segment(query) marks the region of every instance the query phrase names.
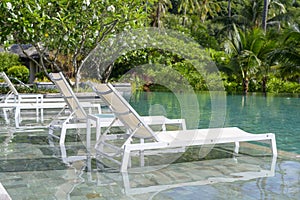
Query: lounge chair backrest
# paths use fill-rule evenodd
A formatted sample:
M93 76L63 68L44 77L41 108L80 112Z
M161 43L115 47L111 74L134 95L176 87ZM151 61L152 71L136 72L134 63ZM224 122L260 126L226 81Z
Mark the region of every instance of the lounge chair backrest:
M67 104L69 108L76 117L78 119L84 119L88 116L87 115L85 111L82 106L81 106L79 101L72 89L66 80L64 76L61 72L57 73L50 73L49 75L51 79L59 90Z
M116 116L133 135L134 137L143 138L153 138L157 139L154 132L152 130L141 118L140 116L123 97L110 83L105 84L101 84L89 82L88 83L92 88L97 95L101 97L101 98L109 107Z
M8 77L5 72L0 72L0 77L4 79L4 80L7 84L13 94L17 96L20 94L18 92Z

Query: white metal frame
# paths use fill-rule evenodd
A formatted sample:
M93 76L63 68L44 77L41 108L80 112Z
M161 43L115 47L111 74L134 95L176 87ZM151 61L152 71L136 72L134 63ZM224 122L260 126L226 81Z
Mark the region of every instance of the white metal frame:
M66 133L67 129L74 129L85 128L89 127L88 131L92 127L97 127L98 130L102 128L99 127L108 127L115 118L114 114L101 114L101 106L98 104L90 104L90 107L96 106L99 112L93 114L90 112L87 114L83 108L84 107L89 107L89 105L84 105L84 103L80 102L67 82L63 74L60 72L58 73L53 73L49 74L52 80L60 91L68 106L72 113L70 114L68 118L62 121L53 120L49 126L49 134L53 136L53 130L57 128L61 128L61 133L59 139L60 145L64 145L65 141ZM161 124L165 121L165 123L179 123L185 130L185 121L181 119L176 120L172 120L166 121L166 118L161 116L151 117L147 119L148 123ZM120 122L113 124L113 126L122 126L124 125ZM87 134L87 138L89 138L91 134ZM89 120L87 124L88 115L89 115ZM90 141L88 139L88 144Z
M15 128L26 128L26 126L20 126L22 119L21 115L23 110L35 110L36 122L44 122L44 109L62 108L66 106L62 98L44 98L42 94L20 94L16 89L13 84L5 73L6 72L0 72L0 77L5 81L8 86L10 90L5 96L2 100L0 107L3 111L3 115L5 120L8 125L9 122L8 112L12 111L14 112ZM31 125L30 128L34 128Z
M60 112L57 116L48 126L49 130L49 134L59 139L59 143L60 145L64 145L67 132L68 129L79 129L86 128L86 121L87 115L85 109L84 111L84 107L86 107L90 108L94 107L97 109L98 113L101 113L101 108L99 104L94 104L87 102L79 102L79 101L72 89L61 72L58 73L50 73L49 75L51 79L59 90L64 100L71 112L71 113L66 119L60 120L56 119L60 116ZM55 136L53 132L57 129L61 129L61 131L60 136ZM91 109L89 109L89 112L91 112Z
M101 84L89 82L88 83L93 89L109 107L114 114L116 118L115 122L120 121L122 122L128 131L127 138L121 147L106 143L106 141L110 139L106 131L97 138L97 143L96 147L98 152L104 157L120 165L120 171L125 173L130 165L130 158L133 153L138 152L143 155L145 151L150 150L166 149L200 145L210 145L228 143L234 143L235 147L234 151L237 155L239 151L239 142L260 141L269 140L272 152L274 156L277 156L277 152L275 134L271 133L261 134L254 134L248 133L236 127L204 129L169 131L163 130L155 133L143 120L139 115L130 105L116 90L111 84ZM117 152L112 154L105 152L104 147L105 145L111 149L113 149ZM140 143L133 143L133 137L140 138ZM122 160L121 162L113 158L116 156L121 156Z
M0 78L2 78L6 83L10 90L9 91L5 96L3 100L4 103L36 103L43 102L43 95L41 94L20 94L14 86L13 84L8 77L5 72L0 72Z

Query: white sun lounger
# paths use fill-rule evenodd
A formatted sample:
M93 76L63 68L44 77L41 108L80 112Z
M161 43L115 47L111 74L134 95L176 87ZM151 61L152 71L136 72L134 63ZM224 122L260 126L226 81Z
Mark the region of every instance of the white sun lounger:
M66 106L66 105L62 98L44 98L42 94L27 94L19 93L13 84L5 73L6 72L0 72L0 77L5 81L8 86L10 90L3 98L1 102L0 107L3 111L3 115L6 122L8 125L9 121L8 112L13 110L14 112L15 128L26 128L26 126L19 126L22 120L21 115L22 111L29 110L35 110L36 122L44 122L44 109L62 108ZM34 128L31 125L30 128ZM28 116L25 117L28 118Z
M3 102L8 103L24 103L40 101L43 97L43 95L41 94L20 94L14 86L13 84L8 77L5 72L0 72L0 78L2 78L10 89L8 93L4 96L3 101Z
M95 107L97 111L100 115L101 111L100 104L93 104L89 102L79 102L79 101L72 89L66 80L63 74L61 72L59 73L50 73L49 75L51 79L59 90L61 94L71 113L70 114L66 119L58 119L58 118L63 110L59 113L55 119L48 125L49 129L49 134L57 138L59 138L59 141L60 145L64 145L65 141L66 134L68 129L73 129L86 128L86 117L87 115L85 109L84 111L84 107L86 107L90 108L89 112L91 112L91 108ZM59 137L55 135L54 135L53 131L60 128L61 132Z
M12 82L10 80L6 74L5 72L0 72L0 78L2 78L10 89L8 93L6 94L2 100L3 103L42 103L54 103L63 102L65 101L61 98L44 98L44 95L42 94L29 94L19 93ZM29 87L25 85L26 84L23 84L27 87Z
M51 73L50 76L52 80L60 91L71 112L70 116L62 122L58 123L55 121L51 122L49 126L49 134L53 135L53 130L57 128L61 128L61 133L59 138L60 142L59 142L61 146L65 143L66 131L67 129L82 128L86 128L87 126L87 114L82 105L82 102L79 102L78 98L77 98L69 84L67 82L63 74L61 73ZM101 127L106 127L110 125L114 119L114 114L101 114L101 108L99 104L97 104L98 109L98 113L88 113L96 119L95 122L97 123L89 122L88 126L94 126L101 123ZM159 120L152 117L148 120L150 124L153 123L158 124L162 124L162 121L165 121L165 118L161 116ZM171 121L173 120L167 121L171 123L175 122L180 123L185 129L185 121L181 119ZM123 126L121 122L113 124L115 126Z
M125 172L130 164L130 157L136 153L142 154L148 150L158 150L156 149L164 150L172 148L193 146L197 145L210 145L226 143L235 143L235 153L238 153L239 149L239 142L252 141L260 141L269 140L271 143L272 154L277 157L277 150L276 146L275 135L271 133L263 134L254 134L248 133L236 127L202 129L170 131L161 131L155 132L148 126L141 117L130 105L116 90L111 84L100 84L91 82L87 82L92 88L110 108L115 115L116 119L113 123L119 121L123 123L128 132L127 137L123 143L119 146L111 144L106 141L109 139L108 131L106 131L99 137L96 145L97 151L100 155L120 165L120 172ZM105 152L106 147L115 151L113 152ZM134 138L140 138L139 142L134 143ZM121 157L121 162L114 157Z
M7 124L9 123L8 112L8 111L13 109L14 108L15 108L16 103L20 104L21 103L31 103L36 102L36 103L40 102L43 97L42 95L38 94L19 94L17 90L12 83L8 77L5 72L0 72L0 78L4 80L7 85L9 89L8 93L1 99L1 107L3 112L4 118ZM38 114L39 110L37 108L36 113L38 117Z

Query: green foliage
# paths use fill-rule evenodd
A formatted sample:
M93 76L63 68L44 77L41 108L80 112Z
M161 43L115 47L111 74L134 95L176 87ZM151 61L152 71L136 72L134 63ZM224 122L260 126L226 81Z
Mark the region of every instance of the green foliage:
M267 87L267 91L271 93L300 93L300 84L296 82L293 82L285 81L279 78L273 77L268 81Z
M282 44L279 48L272 52L272 56L273 60L278 62L277 69L282 79L283 78L292 81L298 81L300 76L300 69L299 65L300 61L300 32L298 31L289 31L283 35L283 40Z
M267 84L269 92L298 92L299 69L299 31L300 7L299 1L270 1L267 17L268 24L266 33L261 30L262 18L264 1L252 0L219 0L201 1L179 0L152 0L144 1L120 0L102 1L78 0L71 1L61 0L38 1L32 0L23 1L19 0L1 0L0 5L0 45L6 47L13 43L32 44L35 48L42 44L45 49L49 50L49 58L42 49L38 49L40 56L45 58L43 73L47 73L47 66L56 71L63 70L72 75L76 75L83 61L98 44L105 45L104 40L125 30L143 27L147 27L150 23L149 19L152 18L155 25L175 30L192 38L203 47L209 49L210 56L222 73L225 89L230 92L238 92L243 90L243 81L249 81L249 91L262 91L261 80L266 77L270 77ZM200 74L193 65L177 55L169 48L154 47L145 49L133 50L120 57L115 63L111 74L113 80L118 80L127 71L140 65L158 65L167 66L156 71L150 67L147 72L150 76L146 78L136 78L137 85L144 83L146 79L156 77L163 80L162 72L175 76L173 81L178 81L174 70L182 76L197 90L207 90L207 84L216 89L214 85L217 74ZM10 67L21 65L16 55L5 53L0 53L0 71L7 71ZM179 49L183 44L178 44L173 40L168 40L169 45ZM44 80L44 74L37 74L38 80ZM231 9L230 14L227 6L230 1Z
M225 73L221 73L222 78L225 89L226 92L231 93L237 93L242 91L242 85L240 80L237 76L233 74L234 75L229 75Z
M204 26L203 25L203 24L196 23L192 28L191 32L191 36L202 46L206 48L210 48L219 49L219 45L217 40L216 37L210 33L208 28Z
M117 80L121 78L120 73L126 81L134 80L134 84L136 88L142 89L145 85L149 84L151 85L157 83L162 85L166 85L172 90L181 90L178 87L178 82L181 82L183 78L188 80L189 84L196 85L189 81L193 79L188 75L194 76L196 73L196 71L191 64L184 61L184 59L173 53L159 49L151 48L144 49L129 52L125 55L120 57L115 63L114 69L112 73L112 80ZM124 74L127 72L129 73L124 77ZM132 73L129 71L133 69Z
M73 70L73 74L77 75L80 66L82 62L88 55L102 40L110 35L115 34L126 29L136 28L144 25L147 17L147 12L145 12L145 2L142 0L133 1L129 0L96 1L84 0L71 0L73 1L59 0L42 1L30 0L25 1L17 0L2 0L0 3L0 43L4 43L7 46L14 43L23 44L32 44L38 51L39 57L44 58L44 62L37 64L46 71L49 66L54 70L59 71L64 69L57 56L64 56L68 58L69 63L72 63ZM46 48L48 53L43 52ZM150 0L147 2L151 3L154 1Z
M220 75L215 73L205 73L205 70L200 73L191 63L177 55L177 54L159 49L150 48L130 52L122 56L115 62L114 69L112 73L112 80L117 80L122 78L122 81L126 81L130 82L133 80L135 88L139 89L143 89L146 85L150 85L154 84L157 90L157 85L166 86L169 90L176 91L183 91L181 86L186 84L192 86L196 90L200 90L204 91L209 90L224 90L220 86ZM122 77L119 75L122 74Z
M180 23L178 23L182 21L181 16L172 14L167 14L169 15L166 15L163 21L165 25L164 26L165 28L175 30L179 32L184 33L189 35L191 31L190 30L188 27L184 26Z
M22 65L17 65L19 66L14 66L10 67L7 71L7 74L8 76L16 78L24 83L27 83L29 79L29 71L27 67ZM14 83L18 83L17 81L13 80Z
M40 94L55 93L59 93L58 89L54 88L56 89L46 88L37 88L36 85L34 85L31 87L26 87L23 85L15 85L16 88L18 92L23 93L36 93ZM8 87L3 85L4 86L0 86L0 94L5 94L9 92L9 88Z
M43 72L39 72L35 74L35 76L38 82L49 82L50 81L46 75L45 72L41 71ZM52 71L48 70L48 74L49 73Z
M231 57L231 63L229 63L228 67L231 68L232 72L240 76L243 84L243 91L246 93L252 90L256 90L256 83L250 82L259 77L267 76L269 71L269 67L272 63L270 61L269 56L276 47L276 43L270 42L262 30L257 28L245 31L241 29L234 26L234 31L230 35L224 44L225 50Z
M6 52L0 52L0 71L7 72L7 71L10 67L15 66L21 65L20 60L19 62L19 57L18 55Z

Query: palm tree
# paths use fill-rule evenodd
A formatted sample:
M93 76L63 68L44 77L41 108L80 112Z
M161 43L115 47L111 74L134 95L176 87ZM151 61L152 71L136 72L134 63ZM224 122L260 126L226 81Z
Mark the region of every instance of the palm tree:
M263 1L261 0L252 0L248 1L245 1L245 5L243 10L242 10L241 14L243 17L243 19L248 19L247 22L248 23L247 26L251 28L255 28L259 27L261 23L261 19L263 11Z
M247 94L249 87L249 82L257 73L259 69L263 64L263 60L260 58L266 41L265 37L261 29L254 29L246 31L245 32L235 26L234 25L234 30L229 35L228 39L224 42L225 51L231 55L232 59L231 66L232 70L238 72L242 79L243 90L244 94Z
M266 39L262 46L261 47L259 52L257 56L262 62L257 74L257 79L261 80L261 83L262 91L265 95L267 91L267 87L268 77L271 71L271 68L276 65L276 62L273 62L270 58L273 52L278 46L278 44L276 40L272 39Z
M210 0L201 0L200 3L200 8L199 13L201 21L204 22L206 19L208 15L213 18L213 17L218 15L216 14L221 11L221 9L220 5L218 1Z
M231 17L231 0L228 0L228 7L227 5L228 13L228 17Z
M166 13L169 8L171 9L172 8L172 4L170 0L158 0L157 4L156 5L154 17L153 23L153 27L156 27L161 28L162 26L162 18Z
M183 18L182 25L185 26L187 18L187 13L194 13L195 10L199 10L200 8L199 4L197 0L180 0L179 6L178 8L178 12L183 12Z
M268 12L269 0L264 0L264 4L262 18L262 27L264 31L265 32L266 32L267 26L267 20Z
M227 33L233 26L233 22L237 26L241 28L247 29L251 29L261 27L266 33L267 26L279 27L278 31L283 24L297 24L297 20L295 23L295 19L299 19L300 14L298 10L287 6L287 3L281 3L276 0L239 0L239 6L244 6L239 12L235 12L235 15L231 14L231 5L233 1L228 0L227 4L228 16L220 16L214 21L219 23L224 24L223 29L221 29L219 33L227 35ZM287 11L289 7L291 10Z
M220 16L213 20L217 23L223 24L222 28L219 31L219 36L223 37L227 37L228 33L233 31L234 33L234 26L236 26L242 29L251 29L259 27L262 10L262 3L256 2L259 0L240 0L238 4L243 7L238 11L240 12L235 12L233 15L231 9L237 7L237 3L233 5L235 5L236 6L232 7L232 2L231 0L228 0L227 5L228 16Z
M279 2L275 0L264 0L264 6L262 16L262 27L265 32L266 32L267 28L267 25L275 25L279 27L279 29L283 21L287 22L290 21L291 15L291 13L288 13L284 4Z
M292 80L293 81L297 81L299 84L300 82L300 32L296 30L289 32L285 34L281 48L279 48L273 51L272 56L272 57L275 62L279 62L279 67L278 69L280 73L283 78Z

